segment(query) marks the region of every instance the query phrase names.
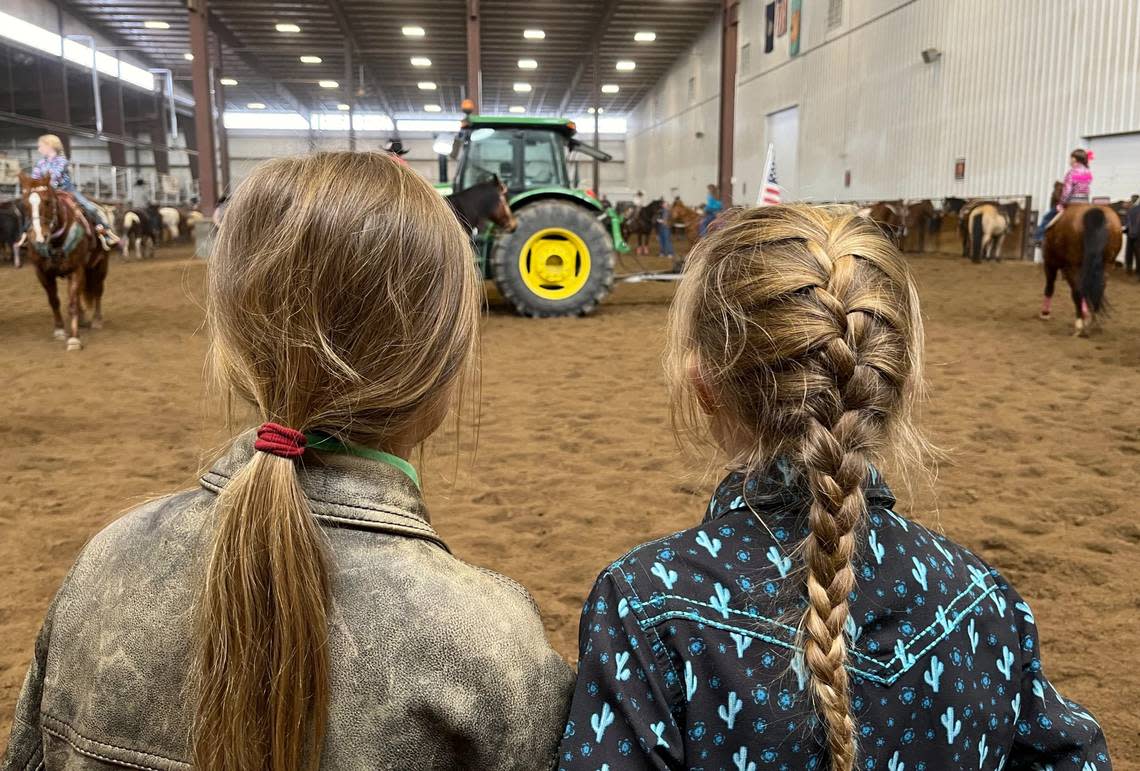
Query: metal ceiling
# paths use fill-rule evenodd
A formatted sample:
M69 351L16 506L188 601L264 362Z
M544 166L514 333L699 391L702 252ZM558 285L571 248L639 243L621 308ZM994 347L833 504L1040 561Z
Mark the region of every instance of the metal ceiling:
M424 105L438 105L444 114L458 112L466 76L466 0L264 0L211 0L211 30L222 51L222 74L239 82L225 90L227 109L243 109L253 101L274 109L330 110L348 99L344 57L347 38L354 44L353 89L359 111L430 117ZM594 35L600 32L600 83L619 85L619 94L602 94L601 105L608 115L628 113L718 13L723 0L481 0L483 92L482 113L506 113L511 106L523 106L532 115L581 114L592 104ZM118 45L131 48L154 66L170 67L182 81L191 78L186 5L178 0L62 0L66 11L105 32ZM421 26L427 34L421 38L405 37L400 29L407 25ZM657 33L654 43L634 42L638 30ZM545 40L524 40L523 29L542 29ZM633 72L616 71L619 58L637 62ZM430 57L431 67L418 68L411 65L411 56ZM518 69L521 57L537 60L538 70ZM300 33L276 32L279 22L300 26ZM531 93L515 93L513 83L530 83ZM169 29L146 29L146 21L167 22ZM302 64L300 55L321 57L321 64ZM418 89L420 80L438 84L435 92ZM336 80L337 88L321 88L320 80Z

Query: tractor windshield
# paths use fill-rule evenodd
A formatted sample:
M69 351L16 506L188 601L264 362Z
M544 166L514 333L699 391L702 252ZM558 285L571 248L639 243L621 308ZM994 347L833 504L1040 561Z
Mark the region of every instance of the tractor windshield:
M527 129L475 129L468 139L459 188L464 189L497 176L505 183L512 194L537 187L552 186L567 186L565 158L565 138L552 131Z

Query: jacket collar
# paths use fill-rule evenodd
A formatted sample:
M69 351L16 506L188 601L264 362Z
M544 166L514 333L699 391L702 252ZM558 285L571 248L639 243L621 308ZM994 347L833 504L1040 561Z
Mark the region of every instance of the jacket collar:
M806 511L809 499L806 480L785 460L781 458L767 472L759 473L740 470L731 472L718 486L711 499L703 521L708 523L734 511L745 509L772 514L784 512L798 515ZM892 508L896 499L877 468L870 464L863 485L868 504Z
M299 482L315 516L325 524L390 533L429 540L448 551L446 544L430 524L429 514L419 489L403 471L386 463L350 455L310 451L297 462ZM230 449L200 479L201 486L218 494L252 458L255 431L248 431L238 436Z

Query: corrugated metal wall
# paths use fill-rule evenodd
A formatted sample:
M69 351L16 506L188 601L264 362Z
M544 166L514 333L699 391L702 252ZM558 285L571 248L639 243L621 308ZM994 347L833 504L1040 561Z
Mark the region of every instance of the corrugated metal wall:
M764 54L764 0L743 0L739 45L748 45L749 70L738 74L735 197L752 201L761 176L766 144L765 115L793 105L800 106L797 198L820 200L1032 194L1039 201L1066 169L1068 152L1092 136L1140 131L1140 1L1121 0L847 0L841 28L825 30L828 0L804 0L801 55L788 57L788 37L777 38L774 52ZM630 178L654 194L676 191L689 200L701 197L703 186L715 176L719 19L713 19L689 56L681 59L636 110L630 122L629 149ZM705 100L692 107L685 102L693 57L700 61ZM941 61L925 65L920 52L929 47L943 51ZM956 158L966 158L966 179L954 180ZM693 115L699 116L704 138L695 137ZM844 171L851 170L852 186L844 187Z

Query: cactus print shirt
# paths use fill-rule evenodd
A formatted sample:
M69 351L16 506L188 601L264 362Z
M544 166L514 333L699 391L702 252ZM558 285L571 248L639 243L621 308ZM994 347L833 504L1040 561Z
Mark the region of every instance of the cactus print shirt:
M806 603L802 565L796 546L806 534L807 491L786 468L758 478L733 473L719 486L700 526L635 548L601 574L584 608L580 629L579 677L558 760L562 771L619 771L648 768L705 771L797 771L830 768L823 730L813 711L807 673L797 643L797 625ZM847 626L853 714L857 722L858 768L867 771L1029 770L1108 771L1111 767L1103 734L1092 715L1054 689L1043 672L1032 611L999 574L965 549L893 512L894 496L873 468L865 485L869 511L855 564L858 581Z

